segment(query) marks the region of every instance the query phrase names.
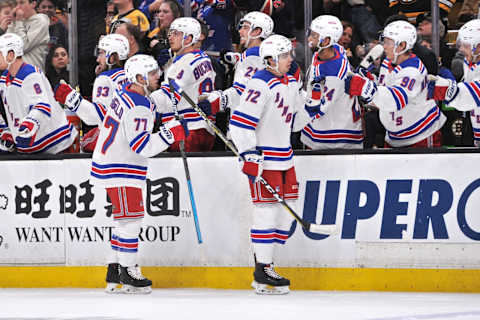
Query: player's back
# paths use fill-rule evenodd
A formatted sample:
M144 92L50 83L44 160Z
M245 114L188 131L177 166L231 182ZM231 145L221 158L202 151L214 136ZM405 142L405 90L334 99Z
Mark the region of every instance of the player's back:
M380 108L379 117L387 132L385 141L394 147L399 147L411 145L428 137L441 128L445 121L445 117L437 106L433 100L427 100L427 70L419 58L412 54L409 58L397 66L393 66L389 60L385 59L382 63L379 76L379 85L387 87L390 92L388 104L394 101L396 108L391 110L387 110ZM375 101L377 105L383 101Z
M23 63L14 78L5 70L0 78L0 88L7 115L7 120L14 139L16 138L18 129L23 118L29 115L36 119L39 123L39 128L35 136L35 140L31 146L16 144L17 151L24 153L31 153L42 152L55 154L68 148L73 142L78 134L74 126L68 122L65 112L54 98L53 92L50 83L42 71L35 66Z
M318 52L314 55L309 72L308 79L307 92L311 92L311 98L318 100L323 95L326 103L321 107L321 116L306 126L302 131L301 140L304 144L313 149L348 148L363 148L363 135L360 106L357 99L345 93L345 79L351 69L348 59L345 54L343 48L335 44L333 48L335 52L335 56L331 59L322 61L318 57ZM312 87L312 82L315 77L326 78L321 93Z
M199 96L203 93L213 91L214 85L215 73L210 58L203 51L194 51L175 58L173 63L168 69L166 73L166 81L162 83L161 90L164 91L165 95L170 96L170 91L168 79L174 79L175 81L193 101L197 102ZM187 122L189 130L192 130L204 128L210 131L212 131L203 119L192 107L186 100L177 93L175 93L174 97L179 112ZM162 122L164 123L173 119L175 116L173 109L169 106L157 105L158 112L162 114Z
M104 105L109 105L114 94L117 89L120 90L127 82L126 76L123 68L117 68L109 70L103 72L97 76L94 82L92 94L92 102L96 103L100 103Z
M92 158L92 169L91 174L94 179L96 184L107 186L122 186L127 185L140 186L144 185L146 178L148 162L147 158L133 151L130 145L132 139L129 139L130 132L136 128L131 126L132 120L137 119L137 130L148 131L152 128L143 128L143 126L151 123L155 109L153 104L145 97L137 93L129 91L125 85L122 90L116 90L109 105L100 129L99 137ZM139 114L138 118L135 118L135 114ZM144 110L148 110L147 114Z

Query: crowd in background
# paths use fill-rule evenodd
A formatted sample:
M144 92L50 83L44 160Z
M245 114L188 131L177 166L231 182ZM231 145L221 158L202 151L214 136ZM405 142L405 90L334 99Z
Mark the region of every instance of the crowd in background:
M413 52L421 58L430 74L436 74L459 81L463 75L463 58L454 46L455 30L478 15L478 1L466 0L439 0L440 17L439 21L440 53L438 58L432 50L432 18L430 0L416 1L386 0L321 0L312 2L313 8L312 17L327 14L336 15L342 22L344 31L339 43L347 52L352 68L356 68L368 51L376 44L384 26L393 20L404 19L417 27L418 40ZM132 52L152 54L162 67L171 60L167 35L171 21L183 15L183 0L115 0L105 1L83 0L78 3L78 41L79 85L82 95L88 98L92 96L92 84L97 73L94 47L101 35L114 32L126 35ZM304 18L304 0L191 0L191 15L201 22L203 26L201 48L210 55L217 74L215 89L224 89L232 85L233 68L223 59L225 52L238 51L239 38L237 25L243 15L251 11L261 11L271 16L274 22L274 33L283 35L292 40L296 53L296 60L304 74L306 70L304 50L305 31ZM10 32L20 34L24 41L24 60L44 70L52 86L56 86L62 79L69 80L68 19L66 0L0 0L0 34ZM473 146L472 131L468 115L443 105L442 109L449 119L443 128L443 145L456 146ZM365 136L364 148L383 147L384 130L378 118L378 110L366 107L363 116ZM228 124L228 115L218 114L216 123L224 130ZM296 137L291 136L295 148L304 148ZM216 143L214 150L224 150L222 143ZM84 134L91 128L86 126L82 129Z

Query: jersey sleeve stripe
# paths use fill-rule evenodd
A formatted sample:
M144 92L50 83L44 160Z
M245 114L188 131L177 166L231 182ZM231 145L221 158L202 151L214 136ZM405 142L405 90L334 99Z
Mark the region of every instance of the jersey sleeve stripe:
M102 122L103 122L104 118L105 115L107 111L106 111L105 107L101 104L97 103L93 103L93 104L98 115Z
M466 86L470 93L477 105L478 106L480 106L480 90L476 82L469 82L471 83L464 82L465 86Z
M400 109L405 107L408 103L408 97L404 89L400 87L396 86L395 86L391 88L398 98L400 102Z
M239 95L241 95L244 91L245 89L245 85L242 84L238 82L234 82L233 86Z
M33 145L29 147L18 145L16 147L19 152L28 153L41 152L49 149L65 140L69 138L73 129L73 125L69 124L59 128L50 133L46 135L42 138L37 141L35 141Z
M244 128L250 130L255 130L257 126L259 120L255 118L238 111L235 111L230 120L230 124L239 127Z
M51 116L51 106L49 104L43 103L38 103L32 107L34 108L32 109L36 109L40 111L49 117Z
M149 140L149 134L146 130L135 137L129 144L133 152L139 153L143 150L144 146L144 142Z

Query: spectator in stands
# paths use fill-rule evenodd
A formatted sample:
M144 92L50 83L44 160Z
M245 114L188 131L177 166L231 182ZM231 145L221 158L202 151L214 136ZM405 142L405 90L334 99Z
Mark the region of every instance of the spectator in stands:
M444 23L439 19L438 23L439 39L440 37L439 45L441 62L444 67L450 68L451 62L456 50L450 49L447 45L444 39L446 33L446 29ZM425 14L421 14L416 18L417 26L417 33L420 37L420 39L426 39L430 44L429 48L431 49L432 29L432 18L430 12Z
M0 35L4 34L6 31L8 27L13 21L13 16L12 11L15 6L11 1L3 1L1 2L0 3Z
M128 57L138 54L143 53L142 41L143 37L142 33L139 27L130 23L120 23L116 29L114 33L123 35L128 39L130 51Z
M62 78L64 80L67 82L69 81L69 72L67 69L69 62L69 56L66 48L60 44L56 44L50 49L46 59L46 66L45 72L48 79L53 89L58 84Z
M150 25L149 21L145 15L139 10L134 8L133 0L113 0L114 4L118 10L119 13L112 19L112 23L108 29L108 33L114 33L119 24L127 22L139 27L141 32L145 33L150 30Z
M47 15L41 13L37 13L35 9L37 4L37 2L33 0L18 0L16 6L13 10L14 21L8 27L7 32L15 33L22 38L24 45L23 59L28 63L38 67L44 71L45 59L48 52L48 43L50 39L49 32L49 19Z
M54 0L40 0L38 3L37 12L45 14L50 18L50 22L49 29L50 39L49 46L51 47L56 44L60 44L66 48L68 48L68 33L66 28L56 15L56 5Z
M348 18L353 24L359 37L361 42L366 43L378 38L378 33L381 29L381 27L377 20L375 16L367 5L365 0L348 0L347 2L349 6L345 7L349 13Z
M459 25L463 25L464 23L476 18L478 14L478 10L479 6L478 4L478 0L463 0L463 3L460 11L458 15L457 27L459 27Z
M416 23L416 19L420 14L424 14L431 11L431 1L409 1L393 0L389 0L390 6L393 11L392 14L402 14L406 16L409 22L413 24ZM456 0L443 0L438 2L439 6L441 19L445 22L445 25L447 25L447 21L448 15Z
M153 30L155 28L152 25L153 20L155 13L159 11L160 9L161 4L165 2L164 0L143 0L138 7L138 8L149 20L151 24L151 28L149 29Z
M203 44L202 50L217 51L221 51L222 49L231 50L232 46L232 41L230 25L234 18L234 8L231 0L205 0L200 2L193 14L197 19L199 21L208 25L209 33ZM293 28L291 31L291 37L293 37Z
M164 65L170 60L171 56L169 49L170 47L167 34L171 23L177 18L183 16L183 11L179 4L174 0L163 0L163 1L159 8L157 15L158 19L158 23L154 30L150 32L147 38L148 45L153 55L156 59L161 69L163 69Z
M350 22L346 21L342 21L343 31L342 35L338 41L338 44L342 46L345 50L348 58L351 63L352 63L353 55L351 46L352 44L352 40L354 29L353 25Z
M115 6L113 2L113 0L109 0L107 3L106 10L105 22L106 30L107 35L108 34L108 29L112 22L114 17L118 14L118 11Z

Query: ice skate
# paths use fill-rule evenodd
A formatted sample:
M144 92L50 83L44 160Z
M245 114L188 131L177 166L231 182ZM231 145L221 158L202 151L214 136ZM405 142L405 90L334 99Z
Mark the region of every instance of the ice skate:
M290 290L289 291L290 280L283 277L276 273L274 269L273 264L268 264L256 263L254 274L254 280L251 285L257 294L268 295L273 295L288 294Z
M146 294L151 293L151 289L152 281L144 277L141 272L140 267L138 265L130 267L126 267L120 266L120 282L122 285L122 292L130 294Z
M118 263L110 263L108 265L106 279L107 285L105 289L106 293L120 293L121 291L119 285L120 287L120 276L119 272L120 272Z

